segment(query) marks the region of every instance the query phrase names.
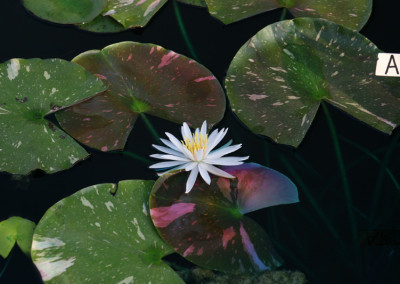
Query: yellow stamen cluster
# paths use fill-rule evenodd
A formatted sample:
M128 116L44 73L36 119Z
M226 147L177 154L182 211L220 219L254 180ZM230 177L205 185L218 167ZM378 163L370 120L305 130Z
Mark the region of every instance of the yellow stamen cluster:
M208 136L206 133L205 137L202 133L192 133L192 137L184 137L184 141L181 141L181 142L185 148L186 147L194 156L199 149L203 149L203 154L205 153L207 148L208 142Z

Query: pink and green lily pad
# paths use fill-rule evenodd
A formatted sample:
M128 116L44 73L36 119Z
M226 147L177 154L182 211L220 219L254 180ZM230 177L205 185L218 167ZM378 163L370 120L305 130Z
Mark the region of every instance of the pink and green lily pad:
M108 46L102 50L95 50L86 52L74 58L73 62L80 64L90 72L97 75L109 87L106 91L89 100L57 113L57 119L62 127L71 135L80 142L94 148L104 151L123 149L129 134L137 119L141 115L148 114L181 124L186 121L193 127L200 127L203 121L208 120L210 128L222 119L225 109L225 96L221 86L212 73L203 66L191 59L156 45L131 42L123 42Z
M304 17L323 18L353 29L360 30L366 23L372 11L372 0L339 0L335 1L329 0L255 0L250 3L246 0L205 0L209 10L212 15L222 21L223 23L228 24L274 9L283 7L288 9L295 17Z
M378 77L374 75L379 49L365 37L355 31L322 19L298 18L269 25L260 31L242 46L232 61L228 71L225 83L228 97L234 112L245 125L254 133L268 136L276 142L296 147L300 144L311 124L322 101L332 104L352 116L380 131L390 134L400 122L400 81L386 77Z
M6 171L13 174L27 174L33 170L40 169L48 173L52 173L70 168L78 161L87 157L88 153L74 140L45 117L60 109L82 101L106 89L101 80L89 73L77 64L59 59L12 59L0 65L0 171Z
M149 214L148 199L154 181L129 180L122 181L118 184L100 184L85 188L53 205L45 214L38 224L33 236L32 249L32 258L40 273L45 283L178 283L184 283L181 279L161 258L174 251L160 239L153 225Z
M206 0L177 0L177 1L182 3L191 5L196 6L203 7L207 7L205 1Z
M190 193L185 194L185 184L188 176L188 172L174 172L163 175L155 184L150 197L150 213L154 224L162 238L182 256L200 266L225 272L249 274L276 268L281 265L282 261L270 244L267 234L260 225L243 214L267 207L298 202L298 195L296 186L283 174L257 164L251 163L238 166L224 167L223 170L233 175L236 179L230 179L213 176L209 186L199 177Z

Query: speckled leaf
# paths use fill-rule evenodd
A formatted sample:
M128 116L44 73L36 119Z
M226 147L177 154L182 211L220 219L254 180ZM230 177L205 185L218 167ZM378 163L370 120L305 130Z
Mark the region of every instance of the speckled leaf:
M35 223L26 219L19 217L12 217L8 219L0 222L0 255L5 259L8 255L16 242L20 248L25 254L30 255L31 247L33 232L35 227Z
M366 23L372 11L372 0L339 0L335 1L329 0L254 0L250 2L245 0L205 0L211 14L222 21L223 23L227 24L259 14L266 11L281 7L286 7L296 17L305 17L324 18L350 28L360 30Z
M281 264L281 260L274 251L269 242L268 237L262 227L243 214L270 206L298 202L298 195L296 187L287 177L273 170L253 163L230 167L226 167L222 169L237 177L234 179L229 179L213 176L209 186L199 177L190 193L185 194L185 186L188 175L187 171L164 174L154 185L150 198L150 214L157 229L163 239L173 247L176 251L187 259L200 266L221 271L236 273L253 273L275 268Z
M57 113L57 118L63 128L75 138L88 146L105 151L110 150L123 149L127 138L139 114L146 113L181 124L186 121L194 127L200 127L203 121L208 120L210 128L222 118L225 110L225 98L222 88L217 80L206 68L189 58L155 45L130 42L123 42L106 47L101 51L89 51L80 55L73 60L101 78L109 85L109 89L104 93L92 99Z
M207 7L205 1L206 0L176 0L179 2L192 5L197 6L203 7Z
M86 188L60 201L49 209L39 223L34 233L32 247L32 258L42 277L46 283L183 283L179 276L160 259L174 251L161 240L153 226L148 211L148 203L149 193L154 183L153 181L130 180L121 182L117 185L113 184L101 184Z
M120 23L126 28L139 27L145 26L154 15L168 0L108 0L108 3L106 7L103 12L103 16L111 16Z
M323 19L300 18L273 24L265 28L244 44L231 62L225 84L232 108L241 121L249 127L253 132L271 137L276 142L298 147L314 118L321 101L325 100L358 119L386 133L390 133L400 122L400 81L392 78L374 76L375 67L380 50L361 34Z
M39 59L13 59L0 65L0 171L5 171L15 174L26 174L35 169L41 169L48 173L52 173L69 168L79 160L84 159L88 154L83 148L70 137L44 117L61 108L79 102L104 90L105 88L100 79L92 75L77 64L58 59L43 60Z
M40 18L53 22L64 24L71 24L88 22L93 20L96 16L100 15L104 8L105 8L108 1L106 0L23 0L23 4L27 9Z
M99 15L101 16L96 17L93 21L82 24L77 25L79 28L88 31L98 33L115 33L120 32L126 30L123 26L109 16L105 16Z

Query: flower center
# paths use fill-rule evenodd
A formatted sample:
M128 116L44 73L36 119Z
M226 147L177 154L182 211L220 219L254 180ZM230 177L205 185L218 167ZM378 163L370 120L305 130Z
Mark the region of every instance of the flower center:
M188 149L194 156L195 157L198 150L201 149L203 150L203 156L206 151L208 143L208 136L206 133L205 137L202 133L192 133L192 137L183 137L185 141L181 141L182 145Z

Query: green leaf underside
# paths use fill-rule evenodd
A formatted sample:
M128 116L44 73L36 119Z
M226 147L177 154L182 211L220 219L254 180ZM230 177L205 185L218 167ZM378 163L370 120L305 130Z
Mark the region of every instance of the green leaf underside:
M372 0L353 0L355 1L342 0L335 1L327 0L255 0L251 2L244 0L205 0L211 14L226 24L229 24L276 8L285 7L296 17L304 17L323 18L337 23L352 29L360 30L366 23L372 11Z
M33 0L23 0L23 3L26 8L38 17L53 22L63 24L75 24L89 22L96 18L104 9L108 1L106 0Z
M123 26L109 16L101 16L96 17L94 20L84 24L78 24L77 26L81 29L92 32L101 33L115 33L120 32L126 30Z
M41 169L46 172L51 173L69 168L78 161L87 157L87 152L69 136L45 118L45 116L52 113L61 108L79 102L104 90L105 88L100 79L92 75L76 64L59 59L12 59L0 65L0 136L0 171L5 171L15 174L26 174L35 169Z
M106 47L101 51L89 51L78 56L73 61L81 65L90 72L100 77L109 87L107 91L89 100L57 113L57 119L62 127L77 140L91 147L105 151L123 149L127 138L139 114L144 113L152 115L178 123L188 122L192 127L200 127L203 121L207 120L210 127L222 119L225 109L225 99L223 91L217 79L204 67L193 60L156 45L130 42L123 42Z
M145 26L158 10L165 4L167 0L143 0L139 1L131 0L108 0L108 3L106 7L103 12L103 15L112 17L120 23L126 28L139 27Z
M100 184L83 189L75 194L60 201L49 209L39 223L33 237L32 250L32 258L40 273L44 282L49 283L171 283L184 283L179 277L161 258L173 252L159 237L151 221L148 211L148 199L153 181L130 180L119 182L118 187L114 184Z
M8 219L0 222L0 254L3 258L7 257L15 244L16 242L20 248L25 254L30 255L30 251L31 247L33 232L35 227L35 223L26 219L19 217L12 217Z
M268 136L277 142L297 147L303 139L314 118L322 99L328 102L367 124L385 133L390 133L400 122L400 81L387 77L375 77L374 72L379 50L374 44L357 32L322 19L299 18L274 24L263 29L241 47L231 63L225 83L232 109L242 122L254 133Z
M182 172L166 174L157 181L150 196L150 212L154 223L161 237L180 254L194 263L203 267L231 273L241 273L250 274L278 267L282 262L271 246L267 235L259 225L243 214L269 206L289 203L298 202L297 189L289 179L277 172L256 164L246 164L236 167L225 167L224 169L237 177L237 179L229 179L213 176L209 186L199 177L190 193L185 194L185 185L188 176L188 172Z
M205 0L176 0L179 2L186 4L195 5L193 6L207 7L206 2L205 4Z

